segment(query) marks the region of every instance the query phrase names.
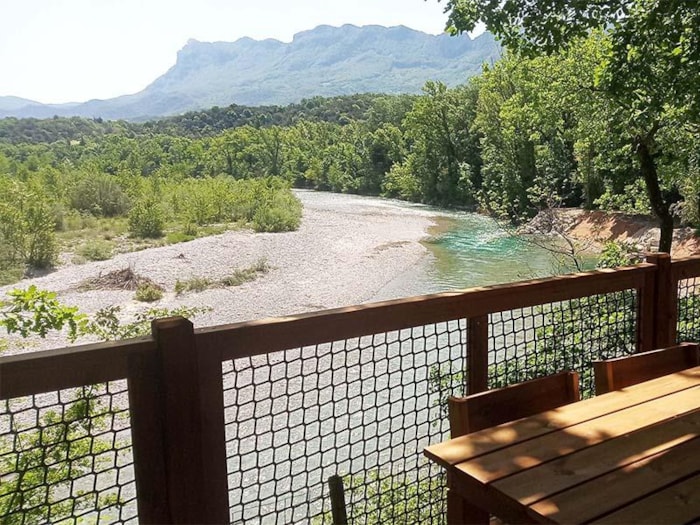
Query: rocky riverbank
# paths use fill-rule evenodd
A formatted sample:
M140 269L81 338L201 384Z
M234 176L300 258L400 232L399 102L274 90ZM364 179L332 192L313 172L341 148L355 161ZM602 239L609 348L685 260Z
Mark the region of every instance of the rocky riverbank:
M232 231L183 243L119 255L107 261L64 266L47 275L0 288L0 296L10 289L32 285L56 292L64 304L78 306L82 312L91 313L108 306L119 306L125 319L147 308L210 307L210 311L196 316L193 320L196 326L210 326L267 317L274 317L374 301L377 294L399 276L423 262L429 252L420 241L427 237L438 213L425 207L386 200L308 191L298 191L304 206L302 225L297 231L284 233L255 233L251 231ZM93 289L84 285L91 280L123 268L131 268L134 273L155 283L164 289L163 299L152 303L137 302L131 290ZM223 279L237 269L249 268L262 259L269 269L251 281L237 286L214 287L198 292L175 293L176 282L199 278L215 281ZM57 335L38 342L33 349L66 345L64 337Z

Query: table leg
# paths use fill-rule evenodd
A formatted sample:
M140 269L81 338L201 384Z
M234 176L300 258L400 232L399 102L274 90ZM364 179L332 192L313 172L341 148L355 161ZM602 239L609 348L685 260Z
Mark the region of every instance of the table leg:
M489 513L471 504L454 490L448 488L447 495L447 521L448 525L463 525L467 524L482 525L489 525Z

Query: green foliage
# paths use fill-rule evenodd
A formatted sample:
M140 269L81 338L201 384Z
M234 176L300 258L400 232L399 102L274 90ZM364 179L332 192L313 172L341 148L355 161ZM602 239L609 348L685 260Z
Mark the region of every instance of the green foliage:
M86 315L78 313L78 308L63 305L57 298L55 293L42 290L33 285L24 290L18 289L7 292L11 300L0 302L0 326L4 327L8 334L16 333L24 337L34 334L44 337L52 330L60 330L67 326L69 337L76 337L83 328L86 321Z
M75 391L74 400L66 404L60 412L53 410L43 411L37 425L25 428L15 425L11 437L6 437L0 444L0 470L4 475L0 490L0 515L6 524L18 524L47 522L56 523L80 512L90 510L101 513L113 507L121 505L119 485L98 491L93 487L81 488L81 478L94 472L101 472L114 466L113 454L105 453L114 449L111 439L102 439L96 437L110 429L111 415L103 405L97 394L98 387L84 387Z
M114 243L109 241L101 240L93 240L81 246L77 251L77 253L86 259L92 261L102 261L110 259L114 254Z
M571 54L597 40L600 44L588 77L579 83L580 105L571 107L580 119L577 129L583 136L577 151L583 154L584 166L605 167L598 156L614 159L619 167L624 165L621 159L636 163L638 168L627 172L624 180L614 181L620 189L637 178L644 180L651 208L658 219L661 231L659 251L670 252L673 226L672 206L677 198L677 189L685 185L677 180L677 165L688 161L680 141L667 139L672 136L696 134L700 120L700 92L697 88L697 79L700 75L700 57L697 27L700 22L700 12L694 2L656 2L648 0L633 0L626 2L613 0L584 4L572 10L567 2L548 3L513 0L506 2L480 2L476 0L446 0L450 27L455 32L470 31L480 20L510 48L531 56L539 54ZM664 192L664 184L676 191ZM590 151L591 146L599 152Z
M614 241L609 241L604 246L597 264L597 268L616 268L621 266L625 266L641 262L639 258L633 254L632 248L626 244Z
M69 198L71 207L80 212L89 213L96 216L114 217L125 214L129 208L129 200L118 183L114 176L103 174L93 174L84 176L71 190Z
M195 239L197 237L194 235L190 235L186 233L182 232L170 232L166 234L165 239L168 244L175 244L184 242L188 242Z
M230 275L225 277L220 281L221 285L228 287L238 286L256 279L259 275L267 273L270 269L270 267L266 259L261 258L253 265L247 268L237 269Z
M159 308L151 308L147 310L137 312L129 322L125 322L120 318L121 308L117 306L111 306L99 310L82 325L78 336L93 336L103 341L122 340L150 334L151 322L155 319L174 316L190 318L210 310L210 308L196 307L181 307L173 309Z
M134 298L138 301L145 302L154 302L162 299L163 295L163 289L159 286L153 283L148 282L139 284L136 290Z
M165 217L160 204L156 198L152 197L146 197L135 203L129 214L129 225L130 231L134 236L142 238L158 238L163 236L165 221Z
M445 488L446 484L444 475L431 476L417 481L408 479L407 475L403 473L392 474L374 468L362 474L344 477L346 497L355 490L361 491L363 498L349 505L347 510L349 523L361 522L373 525L388 523L410 523L421 524L442 523L444 515ZM324 516L317 523L325 523L332 517Z
M682 341L695 342L700 341L700 296L694 290L693 293L689 293L680 297L678 310L679 314L678 323L678 333L677 337L678 341Z
M100 396L105 392L103 385L95 385L60 394L64 403L61 410L42 410L37 420L29 420L29 425L19 418L12 418L12 431L0 440L0 471L3 475L0 491L0 515L3 523L16 524L49 522L54 523L70 520L81 511L103 516L123 504L119 485L103 488L97 483L83 483L96 473L107 472L115 466L114 451L126 447L114 441L109 432L120 415L114 416L111 405L106 405ZM153 319L177 315L190 317L207 310L202 308L151 309L137 313L132 321L124 323L119 319L120 307L111 307L100 310L91 318L79 313L77 308L67 307L57 301L55 294L32 287L10 292L11 301L0 305L0 323L10 333L18 333L24 337L34 334L44 337L50 330L59 330L68 325L71 340L88 335L104 340L125 339L150 333L150 324Z
M205 277L194 277L184 280L176 279L174 290L177 296L187 292L192 291L197 292L201 292L211 287L214 283L212 280Z
M230 287L239 286L247 282L253 281L270 270L270 266L265 258L260 258L256 263L249 267L236 269L229 275L217 281L204 277L194 277L184 280L177 279L174 290L177 296L190 291L196 292L200 292L213 287Z
M289 193L279 193L275 192L266 194L259 202L252 219L253 228L257 232L277 232L292 231L297 229L301 221L302 205L298 198Z
M57 255L57 248L54 231L55 222L51 203L44 193L33 189L26 184L11 180L4 180L0 179L0 270L25 265L37 268L47 268L53 265Z

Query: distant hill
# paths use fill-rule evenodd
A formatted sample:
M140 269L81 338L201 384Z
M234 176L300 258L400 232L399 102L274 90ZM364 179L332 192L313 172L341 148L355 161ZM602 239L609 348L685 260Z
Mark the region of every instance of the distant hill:
M232 43L222 42L209 43L192 40L178 53L175 65L141 92L106 100L93 100L78 104L45 105L15 97L0 97L0 116L47 118L57 116L78 116L111 119L145 120L150 117L173 115L214 106L243 105L279 105L297 102L304 98L361 93L418 93L427 79L440 80L451 86L459 84L480 71L482 63L497 60L501 49L491 35L486 33L472 40L467 36L430 35L401 26L394 27L345 25L341 27L322 26L296 34L290 44L271 39L259 41L244 37Z
M0 112L5 111L11 111L19 109L27 106L40 105L40 103L31 100L13 96L0 96Z

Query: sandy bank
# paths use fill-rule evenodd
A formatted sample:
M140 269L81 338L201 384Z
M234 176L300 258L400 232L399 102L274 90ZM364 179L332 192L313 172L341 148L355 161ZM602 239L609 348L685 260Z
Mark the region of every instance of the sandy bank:
M594 251L600 250L605 242L612 241L624 242L633 245L639 252L649 252L657 250L660 233L655 221L651 218L644 216L598 211L592 211L577 209L560 209L554 211L556 218L564 232L590 249ZM672 256L677 258L700 254L700 238L696 237L691 228L677 228L674 232L672 251ZM549 220L539 215L532 222L537 229ZM546 231L546 227L541 228Z

